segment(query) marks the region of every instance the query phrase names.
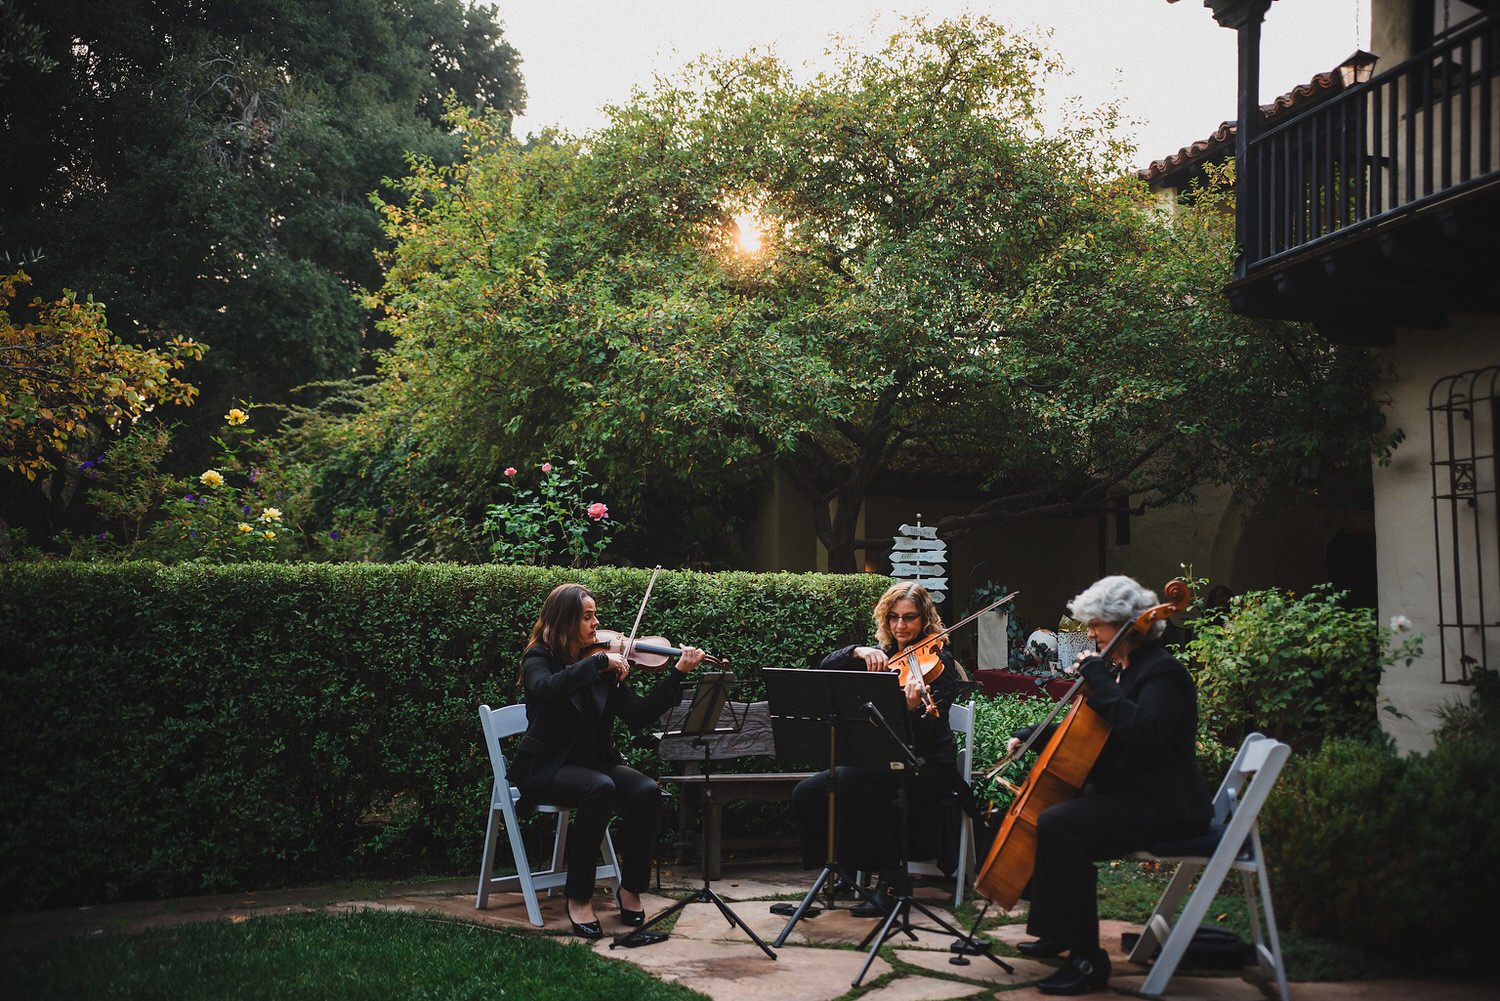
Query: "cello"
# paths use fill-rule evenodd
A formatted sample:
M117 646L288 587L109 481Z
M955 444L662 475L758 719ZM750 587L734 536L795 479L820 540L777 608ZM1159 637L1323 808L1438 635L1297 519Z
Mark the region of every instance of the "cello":
M1081 791L1109 735L1109 724L1088 706L1083 696L1084 679L1080 677L1033 733L1030 738L986 771L985 778L995 778L1004 766L1021 757L1064 707L1070 709L1042 750L1024 782L1018 788L1002 781L1015 796L975 880L975 891L1008 910L1016 905L1030 880L1035 861L1037 821L1043 811L1054 804L1075 797ZM1148 609L1122 627L1098 656L1107 658L1127 635L1149 636L1151 627L1157 622L1186 610L1193 596L1190 587L1181 580L1170 581L1163 589L1168 601Z

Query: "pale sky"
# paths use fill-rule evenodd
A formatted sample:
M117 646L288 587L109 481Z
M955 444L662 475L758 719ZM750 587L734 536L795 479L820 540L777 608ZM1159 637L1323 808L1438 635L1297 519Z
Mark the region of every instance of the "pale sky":
M1011 26L1051 28L1051 42L1075 75L1054 89L1051 103L1060 109L1064 98L1077 95L1089 107L1119 97L1138 148L1135 165L1142 166L1212 133L1222 121L1235 117L1235 32L1219 27L1199 0L927 0L497 0L506 38L519 52L528 93L527 112L515 123L518 137L552 125L580 135L606 123L602 105L627 101L633 86L647 87L656 75L670 76L702 52L737 56L751 49L770 50L808 77L818 70L831 34L864 41L890 36L905 16L921 13L937 20L967 11L985 14ZM1262 29L1262 103L1337 65L1360 46L1369 47L1368 0L1276 0Z

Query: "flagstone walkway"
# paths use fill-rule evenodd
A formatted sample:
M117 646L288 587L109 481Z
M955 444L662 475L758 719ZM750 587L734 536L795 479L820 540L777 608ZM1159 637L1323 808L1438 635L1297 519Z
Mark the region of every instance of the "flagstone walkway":
M611 936L629 931L615 921L614 904L601 889L597 908L607 935L592 948L610 961L633 963L664 980L680 983L719 1001L828 1001L848 995L867 958L856 946L871 931L873 921L853 917L841 908L802 918L772 961L710 903L691 903L683 909L667 941L638 948L611 948ZM561 896L542 899L543 929L532 928L519 894L495 894L484 912L475 910L472 879L379 887L354 900L348 887L320 888L71 909L6 917L0 924L0 938L11 944L104 929L140 929L200 920L240 920L273 913L366 908L443 914L482 925L568 935ZM1033 985L1056 966L1009 955L1003 957L1015 972L1008 972L981 956L970 957L967 965L954 965L951 934L920 929L891 940L894 963L877 956L862 983L861 1001L945 1001L952 998L1018 1001L1045 997ZM799 898L811 884L807 874L786 866L760 865L727 870L713 888L768 945L780 934L788 919L770 912L771 902ZM1500 984L1381 979L1291 984L1292 1001L1488 1001L1500 995ZM1261 1001L1275 996L1253 977L1180 975L1172 979L1165 997L1174 1001ZM1140 929L1122 922L1104 921L1100 932L1115 967L1108 991L1093 996L1105 999L1138 992L1146 969L1127 963L1119 949L1120 933ZM662 892L644 895L651 915L701 886L690 870L662 869ZM951 924L950 895L935 887L918 889L921 902ZM1007 944L1026 937L1020 924L999 928L989 934Z

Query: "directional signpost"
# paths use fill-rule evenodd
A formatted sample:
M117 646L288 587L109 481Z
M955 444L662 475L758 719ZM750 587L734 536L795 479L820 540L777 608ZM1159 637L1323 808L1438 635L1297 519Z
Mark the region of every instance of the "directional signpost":
M948 581L946 575L946 544L937 538L936 528L921 526L919 514L915 525L903 524L893 542L891 575L899 579L911 580L924 586L930 593L935 603L945 600Z

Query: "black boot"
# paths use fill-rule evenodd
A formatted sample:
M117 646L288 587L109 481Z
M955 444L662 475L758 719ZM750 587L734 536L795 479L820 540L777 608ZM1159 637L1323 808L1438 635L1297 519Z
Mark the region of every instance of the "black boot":
M1107 984L1110 973L1110 963L1106 952L1102 949L1095 947L1091 949L1073 949L1069 958L1063 966L1053 974L1039 982L1037 986L1041 993L1051 995L1079 995L1103 989Z
M889 914L895 898L895 894L891 884L886 875L881 873L876 889L871 897L856 904L850 909L851 916L863 918L883 918Z

